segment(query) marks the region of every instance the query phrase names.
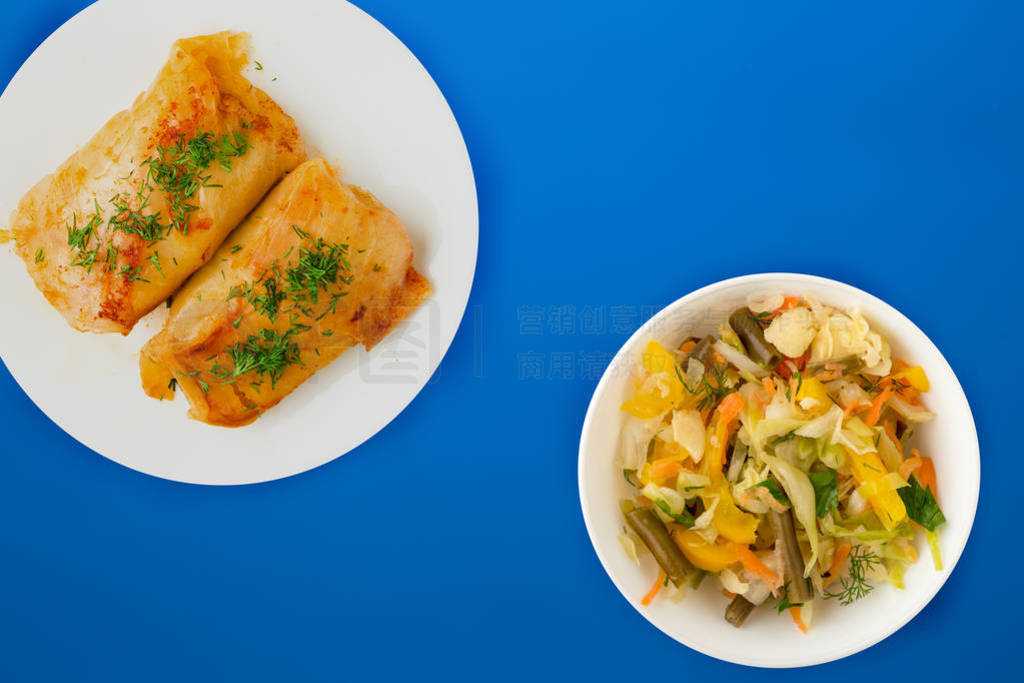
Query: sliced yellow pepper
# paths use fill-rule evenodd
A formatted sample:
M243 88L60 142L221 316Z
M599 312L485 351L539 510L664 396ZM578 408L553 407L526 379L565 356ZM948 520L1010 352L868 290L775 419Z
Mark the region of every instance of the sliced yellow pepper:
M921 392L926 392L930 390L930 383L924 370L919 366L908 367L894 374L893 377L899 380L904 380L914 388Z
M735 552L727 544L709 543L695 531L687 529L675 529L672 535L673 539L684 555L695 567L711 572L718 572L738 562Z
M906 518L906 509L896 490L890 487L884 487L880 486L877 494L868 497L868 501L877 516L887 530L891 530ZM885 478L888 472L876 452L859 454L847 448L851 467L855 481L860 485L877 482Z
M664 413L669 407L662 398L651 394L643 394L639 392L634 396L622 404L621 409L638 418L645 420L654 418Z
M652 459L656 461L666 459L683 460L689 457L688 452L675 442L669 442L659 438L655 438Z
M647 345L641 359L645 370L651 375L664 374L663 386L668 390L663 394L662 387L656 387L651 391L637 390L633 397L621 405L621 409L641 419L651 419L674 407L682 399L684 388L678 374L678 368L675 357L658 342L651 340Z
M666 450L670 450L674 444L669 444L667 449L659 449L658 444L661 440L655 439L654 460L645 463L639 475L640 482L645 485L652 482L662 487L666 482L675 478L683 468L682 463L689 457L682 449L677 446L678 455L659 456L659 450L663 454Z
M739 509L735 504L731 495L728 483L722 474L722 463L728 443L730 432L728 421L722 419L721 413L715 410L707 430L707 439L704 457L701 462L701 473L710 478L712 484L705 489L708 493L702 499L706 507L710 507L716 495L718 499L713 518L713 522L721 535L731 541L744 544L754 543L759 518Z
M806 398L810 398L815 400L818 404L811 410L826 409L831 405L827 391L822 382L813 377L802 378L796 398L797 403Z
M747 545L754 543L759 522L757 517L743 511L736 506L731 495L728 482L723 478L711 486L710 495L718 495L718 501L714 512L713 523L720 534L728 540Z

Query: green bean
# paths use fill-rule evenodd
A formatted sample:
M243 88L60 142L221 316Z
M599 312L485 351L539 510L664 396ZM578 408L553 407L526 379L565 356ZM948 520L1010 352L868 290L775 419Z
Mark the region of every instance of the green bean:
M685 372L689 358L692 358L700 362L706 369L708 365L708 360L712 353L715 340L711 335L707 335L698 342L682 362L681 366Z
M687 560L670 536L665 526L649 508L638 507L625 514L626 521L647 547L670 580L677 586L682 587L685 583L690 573L694 568L691 563Z
M781 553L784 565L784 573L788 577L787 588L788 599L791 604L802 604L811 598L810 588L808 582L804 577L804 562L797 542L794 518L791 507L781 513L769 510L769 518L776 537L776 545L781 544Z
M705 570L699 569L695 569L691 574L689 580L689 586L693 589L698 589L707 573Z
M755 316L747 307L735 310L729 317L729 324L740 339L748 356L766 368L772 368L780 361L781 355L770 342L766 340L763 329Z
M735 627L739 628L756 606L747 600L741 595L736 595L726 608L724 617L726 621Z
M824 369L826 365L838 364L842 367L841 372L848 375L856 373L863 365L858 356L848 356L843 358L808 364L805 376L817 374L817 372Z

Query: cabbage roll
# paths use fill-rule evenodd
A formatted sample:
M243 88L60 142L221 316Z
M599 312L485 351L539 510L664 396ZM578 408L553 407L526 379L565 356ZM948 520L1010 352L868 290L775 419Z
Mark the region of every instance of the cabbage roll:
M76 330L128 334L137 320L163 301L212 255L223 240L284 174L305 160L302 140L294 123L269 96L242 77L248 35L226 32L178 40L152 85L127 109L116 114L54 173L43 178L21 200L10 221L16 249L40 291Z
M251 422L347 349L361 343L369 350L429 295L430 285L412 266L413 251L402 222L368 191L343 183L323 159L308 160L282 180L204 266L175 295L165 327L144 346L139 357L142 383L148 396L169 399L178 386L191 404L190 416L212 425L239 426Z

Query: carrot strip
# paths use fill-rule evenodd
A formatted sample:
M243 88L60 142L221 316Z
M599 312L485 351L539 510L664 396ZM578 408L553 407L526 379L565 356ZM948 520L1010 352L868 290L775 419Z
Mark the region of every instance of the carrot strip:
M923 462L921 458L917 456L909 458L902 463L899 468L899 475L905 480L909 481L909 478L913 472L922 466ZM918 478L920 481L920 476Z
M844 420L849 418L856 413L866 409L870 407L870 406L863 404L859 404L855 401L851 401L851 403L846 406L844 410L843 418Z
M659 569L658 577L654 584L647 594L642 598L641 603L642 605L646 606L650 604L661 589L666 579L666 575L663 569Z
M725 364L725 359L719 352L715 351L713 356L715 360L718 364Z
M687 340L680 348L681 352L689 354L696 346L696 342L693 340Z
M767 393L768 393L769 397L774 396L776 389L774 382L770 377L764 377L762 380L762 384Z
M723 421L727 422L737 417L744 404L743 398L736 392L732 392L722 399L722 400L716 409L721 413Z
M725 597L731 600L732 599L737 595L723 588L722 592Z
M776 594L777 589L781 587L783 583L781 578L769 568L746 546L738 543L732 542L730 546L746 570L762 579L771 589L773 595Z
M895 430L895 422L890 418L883 422L883 426L887 435L901 454L903 453L903 446L899 439L897 438Z
M782 305L770 313L767 319L772 319L774 318L784 311L794 308L799 304L799 297L785 296Z
M873 426L877 423L881 415L882 408L887 400L891 397L893 393L892 389L887 387L877 396L873 400L864 421L866 425Z
M662 460L652 464L650 472L651 478L659 480L663 480L678 474L683 470L681 461L677 460Z
M789 612L793 621L804 634L808 633L808 629L801 617L800 606L794 606L789 608Z
M826 587L838 577L838 574L843 564L849 555L852 548L851 542L842 542L837 547L833 557L833 560L828 570L828 577L824 579L823 584Z
M938 503L937 484L936 475L933 460L929 457L922 457L916 449L912 449L912 455L921 459L921 466L915 474L922 487L930 487L931 492Z

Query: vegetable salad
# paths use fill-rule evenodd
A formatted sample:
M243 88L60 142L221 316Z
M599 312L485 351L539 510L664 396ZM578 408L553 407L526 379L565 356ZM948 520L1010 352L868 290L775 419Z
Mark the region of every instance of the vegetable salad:
M911 445L916 426L935 417L921 401L930 384L923 369L892 357L890 345L856 310L839 310L810 298L778 295L756 300L733 312L714 335L688 339L676 350L650 340L635 374L633 395L621 406L629 415L622 442L622 473L636 494L621 503L625 523L620 540L628 555L639 563L639 553L651 553L661 570L642 602L646 606L661 593L678 600L687 586L695 588L712 573L728 600L724 618L738 628L759 605L771 604L805 632L812 621L815 601L835 599L845 606L867 595L881 581L902 588L904 570L918 559L914 536L924 534L936 569L941 569L937 532L945 520L936 498L936 475L932 461Z

